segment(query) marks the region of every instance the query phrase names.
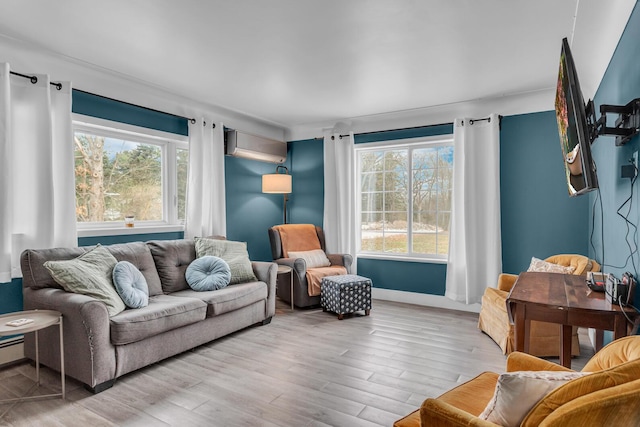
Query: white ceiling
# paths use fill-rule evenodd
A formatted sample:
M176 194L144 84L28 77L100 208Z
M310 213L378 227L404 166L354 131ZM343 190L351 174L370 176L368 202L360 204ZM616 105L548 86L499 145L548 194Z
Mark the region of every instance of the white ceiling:
M561 38L569 37L586 98L593 96L636 0L406 0L101 0L4 0L0 2L0 34L56 54L67 59L212 106L220 107L287 129L318 126L360 118L488 99L554 92Z

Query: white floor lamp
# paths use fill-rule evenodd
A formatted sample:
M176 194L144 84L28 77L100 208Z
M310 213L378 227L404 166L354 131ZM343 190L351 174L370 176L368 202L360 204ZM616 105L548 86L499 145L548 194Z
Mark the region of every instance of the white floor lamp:
M275 174L266 174L262 176L262 192L270 194L283 194L284 200L283 208L284 214L284 224L287 224L287 204L288 196L292 191L292 177L288 173L288 168L281 165L277 165ZM280 169L284 171L284 173L280 173Z

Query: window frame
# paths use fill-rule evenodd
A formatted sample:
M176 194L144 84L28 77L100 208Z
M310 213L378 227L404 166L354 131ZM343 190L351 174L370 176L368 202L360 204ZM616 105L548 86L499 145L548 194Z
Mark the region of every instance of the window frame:
M177 149L189 150L188 137L181 135L104 119L73 113L72 118L72 136L77 131L128 140L134 142L153 145L160 147L162 159L161 169L163 206L162 211L163 220L157 221L137 221L134 228L126 228L123 221L85 222L77 222L78 237L135 234L180 231L184 231L184 221L178 220L177 161Z
M407 192L409 198L407 202L408 209L407 228L407 253L391 253L367 251L362 251L362 224L361 153L371 151L390 150L412 150L422 148L432 148L445 146L453 147L453 134L445 134L435 136L410 138L394 140L389 140L366 143L355 144L354 150L355 176L355 185L356 237L356 252L358 258L397 260L403 260L415 262L442 263L448 263L448 255L434 254L421 254L412 252L413 204L413 195L411 191ZM412 189L413 179L413 156L408 155L407 180L408 189Z

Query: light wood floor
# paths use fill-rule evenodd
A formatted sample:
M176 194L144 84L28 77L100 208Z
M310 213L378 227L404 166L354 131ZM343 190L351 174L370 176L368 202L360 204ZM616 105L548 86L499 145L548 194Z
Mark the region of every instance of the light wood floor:
M370 316L357 316L338 321L336 316L318 309L290 311L284 303L278 302L277 313L270 325L249 328L120 378L113 388L96 395L89 393L75 380L67 378L67 400L51 399L0 405L0 425L13 426L361 426L390 426L394 421L417 408L426 397L436 396L486 370L503 372L505 359L496 343L477 329L477 314L467 313L374 300ZM41 372L44 384L38 389L30 390L36 369L26 362L0 369L0 399L15 397L26 393L41 394L60 392L59 374L45 368ZM582 357L573 360L573 369L580 369L593 353L586 336L581 334Z

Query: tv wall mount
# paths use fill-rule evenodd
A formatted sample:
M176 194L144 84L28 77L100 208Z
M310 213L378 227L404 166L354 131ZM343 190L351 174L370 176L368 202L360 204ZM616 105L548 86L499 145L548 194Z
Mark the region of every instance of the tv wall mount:
M590 138L592 143L599 135L615 136L615 145L620 146L624 145L640 131L640 98L636 98L624 106L604 104L600 106L600 118L596 120L593 100L588 101L586 110L588 123L590 131ZM618 114L614 127L607 126L607 114Z

